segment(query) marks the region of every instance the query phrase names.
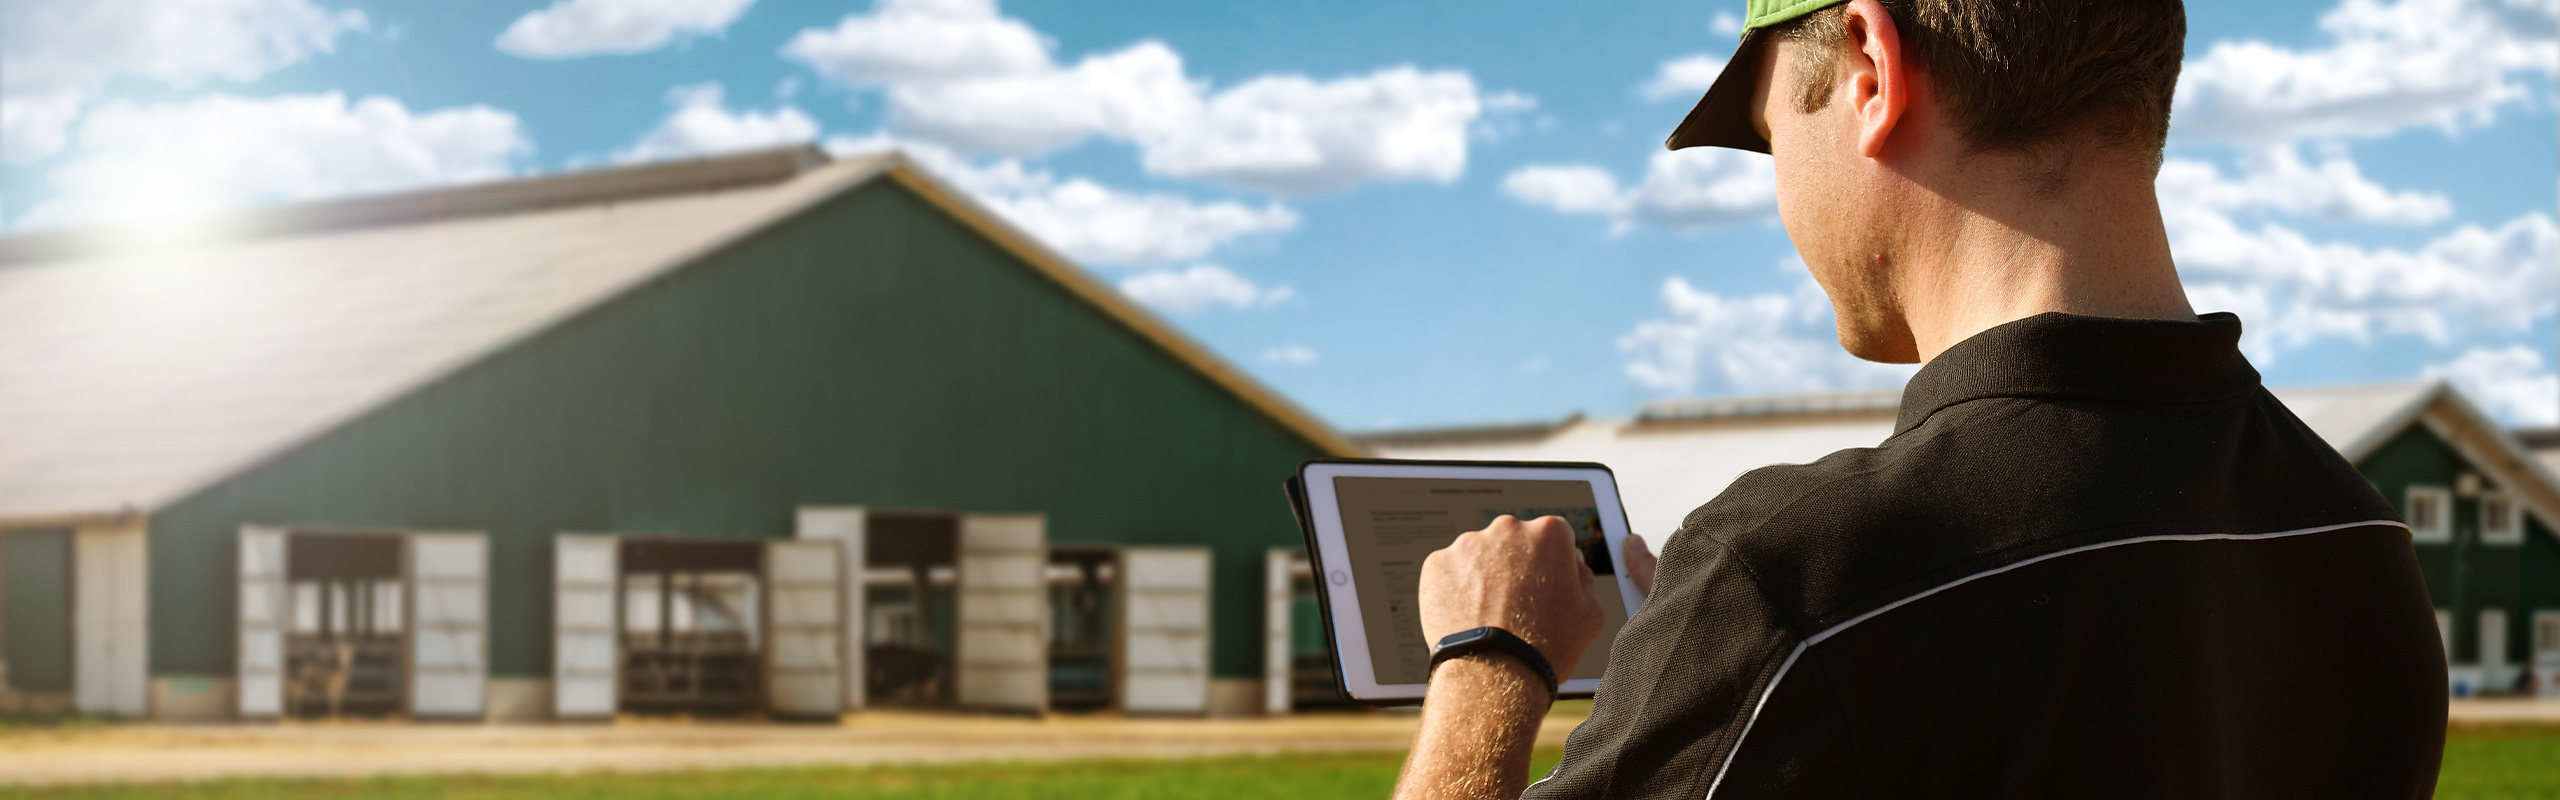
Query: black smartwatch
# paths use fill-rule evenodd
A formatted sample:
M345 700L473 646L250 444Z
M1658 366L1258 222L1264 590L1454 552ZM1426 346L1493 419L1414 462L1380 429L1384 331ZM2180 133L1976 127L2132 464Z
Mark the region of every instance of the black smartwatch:
M1528 665L1544 680L1552 699L1560 689L1558 677L1549 661L1532 645L1511 632L1497 627L1485 626L1454 633L1438 641L1432 648L1430 666L1432 673L1445 660L1488 651L1508 654Z

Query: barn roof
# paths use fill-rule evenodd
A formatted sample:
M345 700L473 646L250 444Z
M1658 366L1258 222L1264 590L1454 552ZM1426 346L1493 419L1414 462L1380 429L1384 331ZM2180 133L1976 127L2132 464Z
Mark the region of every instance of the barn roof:
M814 148L796 147L695 160L253 211L220 217L147 241L106 229L0 237L0 395L0 521L54 520L153 511L290 450L417 388L834 196L885 177L915 191L1322 450L1348 455L1355 445L896 153L833 161Z
M1888 391L1671 401L1649 404L1633 419L1587 419L1577 416L1552 425L1513 425L1369 433L1356 437L1386 458L1595 461L1611 466L1632 526L1639 533L1668 534L1698 505L1717 495L1744 472L1774 463L1806 463L1841 449L1875 446L1893 432L1899 393ZM2439 425L2485 467L2502 472L2501 483L2528 483L2526 497L2548 521L2560 519L2560 481L2446 384L2439 382L2274 388L2273 392L2310 428L2352 460L2359 460L2412 423Z

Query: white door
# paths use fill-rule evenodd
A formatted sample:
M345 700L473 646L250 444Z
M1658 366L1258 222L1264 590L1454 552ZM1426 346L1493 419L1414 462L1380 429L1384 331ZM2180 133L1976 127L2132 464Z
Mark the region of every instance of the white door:
M2507 648L2507 619L2503 609L2487 609L2478 613L2478 653L2484 691L2503 691L2513 685L2508 669Z
M1037 515L964 515L959 523L958 584L957 699L963 707L1045 713L1047 702L1047 639L1045 519Z
M1281 715L1291 711L1291 693L1293 646L1292 618L1294 611L1293 579L1296 571L1303 569L1303 558L1295 548L1274 548L1267 551L1265 576L1264 685L1264 710L1266 714Z
M280 529L245 525L240 532L238 560L238 632L236 690L238 712L242 717L269 718L281 715L283 684L283 633L286 596L286 532Z
M618 651L617 642L618 538L612 535L560 534L555 542L555 595L554 696L555 716L562 719L610 717L617 709Z
M487 667L487 537L479 533L416 533L409 536L411 611L411 675L410 712L413 716L478 718L484 715Z
M797 510L796 536L804 540L832 540L837 542L841 559L840 578L842 601L842 624L839 636L842 709L849 711L859 711L865 702L864 668L865 642L861 626L865 616L865 591L858 578L866 573L866 511L859 507L812 507Z
M79 711L139 717L147 713L146 534L138 524L106 528L81 528L74 536L74 598L75 706Z
M1123 710L1133 713L1201 714L1207 711L1209 684L1211 551L1204 547L1130 547L1121 549L1120 609L1122 616L1120 701Z
M766 572L769 589L767 672L770 710L781 716L834 718L843 712L843 675L839 661L842 650L842 560L839 542L827 540L770 541L766 546Z

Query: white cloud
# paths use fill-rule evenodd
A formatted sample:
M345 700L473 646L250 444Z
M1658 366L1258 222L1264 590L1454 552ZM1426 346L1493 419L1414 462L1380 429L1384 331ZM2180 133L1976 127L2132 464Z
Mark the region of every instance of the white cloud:
M1183 269L1171 269L1143 273L1125 279L1119 284L1123 293L1140 302L1167 312L1182 314L1196 313L1212 306L1246 309L1275 305L1294 296L1294 290L1285 286L1266 287L1255 283L1222 266L1211 264L1202 264Z
M1297 213L1275 202L1256 206L1230 201L1201 202L1173 194L1123 192L1083 178L1062 178L1008 159L979 166L937 145L882 137L854 138L829 139L827 149L841 156L899 148L938 174L1068 256L1092 265L1145 265L1194 260L1241 239L1291 230L1300 222Z
M1622 233L1640 224L1684 231L1770 219L1775 211L1774 169L1769 157L1721 148L1694 148L1653 154L1642 182L1623 190L1605 170L1587 165L1526 166L1505 177L1504 190L1517 200L1565 213L1611 216L1613 232Z
M992 0L882 0L872 14L846 14L833 29L813 28L800 31L781 50L785 57L803 64L827 79L848 86L881 85L907 81L936 81L1045 73L1052 70L1050 41L1019 20L1000 16Z
M355 10L330 11L305 0L11 0L0 4L0 159L19 164L51 156L67 142L69 126L88 102L115 76L135 76L186 89L212 79L246 83L316 55L333 52L338 36L367 27L366 16Z
M1466 163L1469 127L1486 108L1471 77L1462 71L1425 71L1399 66L1367 75L1321 82L1295 75L1259 77L1211 97L1202 113L1157 135L1141 135L1142 161L1153 173L1211 179L1277 193L1306 194L1339 190L1370 180L1423 180L1446 183L1462 175ZM1520 107L1525 96L1511 93L1507 106Z
M1268 363L1295 366L1303 366L1312 365L1320 361L1320 354L1315 350L1302 345L1289 344L1265 349L1260 355L1262 361Z
M2235 141L2274 141L2313 136L2378 136L2418 124L2450 129L2491 121L2500 108L2549 94L2548 84L2538 90L2522 76L2560 72L2560 12L2547 0L2347 0L2322 16L2319 25L2331 41L2317 49L2292 49L2257 41L2219 41L2201 57L2184 65L2173 118L2177 135Z
M531 59L564 59L603 54L626 55L655 51L682 37L720 34L749 8L755 0L558 0L551 5L518 18L495 40L495 47L508 54Z
M1655 75L1636 90L1640 95L1651 102L1678 99L1693 103L1711 87L1726 65L1727 57L1710 53L1700 53L1664 61L1658 68Z
M820 125L802 110L787 105L768 111L731 111L724 104L724 92L720 84L708 82L670 88L666 100L675 109L655 128L630 147L617 152L614 157L619 162L651 161L810 142L816 140Z
M2414 191L2393 191L2367 180L2353 161L2341 153L2328 156L2315 165L2305 163L2297 149L2287 144L2262 148L2244 158L2240 175L2229 177L2211 163L2182 159L2165 162L2155 185L2164 209L2177 213L2263 211L2335 221L2424 224L2442 221L2454 213L2450 202L2443 194Z
M2248 324L2243 345L2253 358L2269 364L2285 351L2331 337L2365 344L2383 336L2414 336L2442 346L2468 336L2514 333L2560 310L2560 229L2546 213L2530 212L2497 224L2465 223L2412 247L2381 247L2315 238L2290 224L2291 218L2343 223L2422 225L2444 222L2454 211L2441 193L2390 189L2370 181L2342 151L2309 163L2289 144L2246 151L2233 174L2205 162L2181 159L2165 163L2156 187L2172 250L2197 310L2238 312Z
M19 220L22 227L94 222L163 219L241 203L292 201L499 178L511 173L533 148L517 116L482 104L413 112L397 100L373 95L350 103L343 94L336 92L252 99L218 94L155 106L113 102L97 108L78 132L79 158L50 171L47 179L59 194Z
M1486 115L1522 113L1536 106L1534 98L1510 92L1483 93L1465 71L1397 67L1326 80L1296 75L1264 75L1219 91L1186 73L1180 54L1161 42L1145 41L1059 65L1048 41L1019 20L999 15L992 2L885 0L871 12L847 15L832 28L804 29L782 52L840 86L884 86L893 130L988 155L1029 156L1100 138L1132 144L1150 173L1215 181L1269 193L1297 195L1336 191L1369 181L1453 181L1464 171L1473 124Z
M2253 335L2255 355L2271 357L2278 351L2332 336L2366 343L2381 335L2412 335L2442 345L2466 334L2515 332L2560 310L2553 286L2560 281L2560 227L2542 212L2530 212L2490 228L2468 223L2412 249L2368 247L2337 241L2317 241L2277 222L2248 227L2217 214L2181 214L2171 226L2172 249L2191 285L2225 284L2208 291L2227 298L2253 296L2268 310Z
M1709 28L1711 32L1727 36L1738 36L1742 33L1744 22L1740 17L1729 11L1720 11L1712 18Z
M1684 278L1668 278L1661 289L1665 316L1640 323L1618 341L1618 347L1631 355L1625 371L1636 383L1664 394L1732 394L1791 394L1900 386L1917 370L1916 366L1870 363L1853 357L1838 345L1829 301L1808 278L1795 293L1730 297L1692 287Z
M1506 176L1502 184L1505 192L1520 201L1566 213L1581 214L1613 214L1620 208L1621 200L1616 180L1604 169L1586 165L1531 166L1518 169Z
M2560 375L2545 365L2541 352L2521 343L2501 347L2472 347L2451 361L2426 367L2424 377L2446 379L2458 387L2463 393L2504 424L2516 427L2545 427L2560 425Z
M1179 54L1159 43L1143 42L1119 51L1088 57L1067 70L1050 69L961 80L907 82L893 86L887 96L893 124L900 131L980 152L1025 156L1064 147L1097 135L1129 140L1162 138L1201 114L1201 90L1186 78Z

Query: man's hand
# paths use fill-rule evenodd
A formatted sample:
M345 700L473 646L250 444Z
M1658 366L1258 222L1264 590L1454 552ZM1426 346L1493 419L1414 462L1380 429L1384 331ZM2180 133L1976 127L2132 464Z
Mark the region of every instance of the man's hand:
M1559 677L1569 675L1604 625L1594 577L1575 547L1572 528L1559 517L1549 516L1526 522L1504 514L1485 529L1462 534L1448 547L1431 554L1424 562L1419 581L1419 608L1426 641L1433 642L1454 633L1482 626L1501 627L1528 642L1549 660Z
M1484 625L1504 628L1536 647L1562 678L1571 674L1604 625L1594 577L1576 549L1572 530L1562 519L1550 516L1524 523L1506 514L1483 530L1466 533L1425 560L1419 582L1419 611L1428 641ZM1423 720L1396 793L1399 798L1516 798L1526 783L1529 752L1551 695L1529 666L1505 655L1453 659L1434 672L1426 695Z

